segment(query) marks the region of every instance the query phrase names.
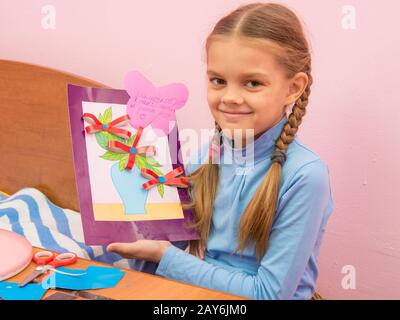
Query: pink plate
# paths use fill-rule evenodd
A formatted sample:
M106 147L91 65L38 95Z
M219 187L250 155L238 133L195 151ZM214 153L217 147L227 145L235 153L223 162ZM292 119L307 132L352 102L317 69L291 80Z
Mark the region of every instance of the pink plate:
M32 247L30 243L23 237L16 233L1 229L0 230L0 281L7 279L19 273L23 270L30 264L32 257Z

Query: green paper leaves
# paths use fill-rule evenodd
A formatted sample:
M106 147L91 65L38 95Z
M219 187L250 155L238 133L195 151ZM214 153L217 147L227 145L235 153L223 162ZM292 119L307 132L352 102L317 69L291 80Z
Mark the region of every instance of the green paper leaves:
M160 185L157 185L157 186L158 191L160 195L163 199L164 193L164 186L162 184L158 184Z
M123 158L127 158L130 156L127 154L119 153L108 151L107 152L103 154L103 155L99 157L106 160L115 161L119 161L123 159Z
M129 155L127 154L126 153L122 159L120 159L119 166L119 170L121 171L125 170L126 167L129 159Z
M105 110L103 117L104 124L107 124L112 121L112 109L110 106L109 108Z
M101 131L96 133L95 134L96 140L100 147L104 149L104 150L108 150L108 141L118 141L124 143L124 140L107 132Z
M147 157L147 162L150 167L162 167L162 165L157 162L153 157ZM155 171L152 169L151 169L151 170Z
M128 140L126 144L130 146L132 145L135 138L136 138L136 134L134 135L132 135Z

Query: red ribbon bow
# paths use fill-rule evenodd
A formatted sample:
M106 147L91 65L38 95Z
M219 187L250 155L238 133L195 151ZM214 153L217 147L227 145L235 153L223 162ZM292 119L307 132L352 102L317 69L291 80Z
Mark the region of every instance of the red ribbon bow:
M100 131L104 131L112 133L124 139L129 139L131 136L131 132L127 130L117 128L114 126L120 126L124 124L130 120L129 115L125 115L118 118L114 120L107 124L102 124L94 114L88 113L84 113L82 117L85 121L89 122L92 125L85 127L86 133L95 133Z
M178 167L163 176L160 176L151 170L144 168L140 171L145 178L154 180L152 180L143 184L143 189L147 190L154 186L161 184L164 184L172 186L176 186L182 188L188 188L189 184L188 180L184 178L176 178L176 176L182 175L184 171L182 167Z
M135 162L136 155L148 155L146 154L155 155L156 151L154 146L137 147L137 145L141 136L143 131L143 127L140 127L133 142L132 146L129 146L117 141L109 141L108 144L108 148L112 151L122 153L128 153L129 155L129 159L126 168L127 169L131 170Z

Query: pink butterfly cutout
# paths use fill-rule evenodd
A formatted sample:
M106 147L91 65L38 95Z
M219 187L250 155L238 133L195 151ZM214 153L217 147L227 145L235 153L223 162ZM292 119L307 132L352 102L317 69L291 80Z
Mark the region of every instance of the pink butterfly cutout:
M184 106L188 98L188 90L184 84L179 83L175 83L156 88L150 81L137 71L129 71L125 78L125 89L128 93L130 97L127 106L127 113L130 117L130 123L134 128L145 127L151 124L152 126L159 135L168 135L175 125L176 119L176 110Z

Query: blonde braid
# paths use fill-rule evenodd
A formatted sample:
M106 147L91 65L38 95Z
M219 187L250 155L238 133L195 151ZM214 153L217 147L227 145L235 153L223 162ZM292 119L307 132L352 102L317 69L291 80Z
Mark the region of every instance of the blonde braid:
M299 126L306 111L312 80L310 67L307 67L305 71L309 77L309 81L306 88L300 97L296 102L286 124L282 130L281 134L275 143L275 149L272 158L272 163L263 181L243 213L240 222L238 236L238 245L235 251L241 251L250 244L255 243L256 255L259 261L265 253L268 247L268 241L276 210L278 199L281 175L281 171L283 164L286 159L286 153L288 146L294 139Z
M197 256L201 256L212 228L212 218L213 208L219 184L219 165L215 158L220 155L221 141L221 128L215 121L215 129L213 137L210 144L208 159L208 163L202 165L190 175L186 178L194 183L191 189L194 200L192 203L184 204L184 208L195 210L194 211L195 222L191 227L199 231L200 240L190 240L190 253ZM213 149L213 146L217 146L218 150Z
M281 133L280 137L276 140L274 153L271 159L274 162L283 163L279 161L279 156L284 155L284 159L286 159L286 155L287 149L289 145L294 139L302 120L306 113L306 107L308 104L308 99L311 92L311 87L313 80L310 67L308 65L304 72L307 74L309 81L306 88L302 94L298 99L293 107L292 111L288 118L288 121L285 125Z

